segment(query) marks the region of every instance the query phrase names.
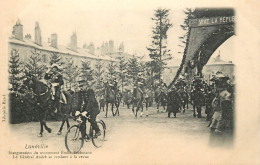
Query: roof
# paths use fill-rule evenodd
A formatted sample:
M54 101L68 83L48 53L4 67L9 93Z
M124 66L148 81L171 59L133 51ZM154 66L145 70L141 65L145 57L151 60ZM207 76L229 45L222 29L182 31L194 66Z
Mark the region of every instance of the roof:
M85 57L94 59L98 59L112 61L118 61L106 55L102 55L98 56L90 54L87 50L88 49L81 48L77 48L77 51L74 51L65 46L61 45L58 45L57 48L52 47L50 44L51 43L42 42L42 46L38 45L31 40L29 39L24 38L24 40L19 40L13 37L10 37L9 39L9 43L17 44L25 46L32 47L37 49L42 50L53 52L59 52L57 53L67 54L75 56Z

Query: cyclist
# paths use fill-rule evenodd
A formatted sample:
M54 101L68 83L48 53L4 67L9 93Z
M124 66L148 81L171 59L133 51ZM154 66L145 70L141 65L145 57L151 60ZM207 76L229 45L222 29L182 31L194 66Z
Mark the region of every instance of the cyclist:
M83 101L84 99L84 102L82 106L82 110L81 111L83 116L89 116L90 118L89 120L93 129L95 132L94 138L95 137L97 137L101 135L100 130L97 124L96 119L97 115L100 113L100 109L99 108L98 103L95 96L94 90L89 88L86 92ZM84 123L80 126L82 126L81 129L82 133L82 137L85 137L86 135L86 125L85 123L87 121L83 121Z

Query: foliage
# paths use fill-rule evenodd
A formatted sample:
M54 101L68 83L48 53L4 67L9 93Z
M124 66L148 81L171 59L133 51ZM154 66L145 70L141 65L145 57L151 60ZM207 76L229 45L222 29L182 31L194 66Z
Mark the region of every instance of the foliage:
M66 58L66 60L64 68L63 67L64 78L69 86L69 89L76 88L77 84L77 80L80 74L78 67L74 65L74 62L72 58Z
M11 54L9 62L9 83L11 84L11 88L8 90L16 92L18 91L20 87L22 82L21 83L22 77L22 71L20 66L21 64L19 56L19 51L15 49L12 49L11 52Z
M97 60L97 63L96 63L94 71L95 83L96 92L97 96L101 96L103 88L102 82L103 80L103 75L105 71L104 72L103 66L103 62L102 64L101 60Z
M124 57L122 56L121 56L117 58L119 61L119 63L117 67L119 71L118 75L119 77L119 81L121 84L121 90L123 91L125 84L126 86L127 81L126 76L127 78L127 63Z
M92 81L94 80L93 75L93 69L91 69L90 64L90 62L88 61L82 61L82 65L80 70L81 74L80 75L81 83L83 83L83 85L90 86L92 86L94 82Z
M157 79L161 80L161 75L163 71L166 64L166 61L172 59L171 54L169 49L167 49L167 32L172 26L168 17L170 9L164 9L158 8L160 9L155 10L154 16L152 19L155 23L155 27L153 27L152 33L153 33L152 37L152 41L151 45L146 49L149 51L149 55L152 60L148 65L149 65L152 70L152 75L156 76L156 80Z
M28 61L25 65L25 68L26 72L30 72L31 74L35 76L39 79L41 79L46 69L46 65L42 63L41 56L41 52L40 52L35 49L33 50L35 51L31 51L32 55L29 57Z

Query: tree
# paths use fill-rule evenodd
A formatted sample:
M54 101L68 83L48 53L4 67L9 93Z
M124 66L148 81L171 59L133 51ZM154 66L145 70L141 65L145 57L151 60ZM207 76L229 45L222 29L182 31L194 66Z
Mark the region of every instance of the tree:
M154 16L152 19L155 23L155 27L153 27L152 34L153 32L152 39L152 43L149 48L146 49L149 51L149 55L152 60L149 64L152 69L152 75L156 76L156 79L160 79L158 80L161 81L161 75L163 71L166 64L166 61L172 59L169 48L168 50L167 47L167 32L172 25L169 20L168 17L169 13L169 9L164 9L158 8L160 9L155 10Z
M116 78L117 75L116 66L114 62L112 60L107 67L107 79L110 80L111 80L114 75Z
M64 62L62 62L62 59L60 55L56 52L52 52L50 58L50 66L53 64L58 64L60 66L64 64Z
M127 76L132 82L133 83L134 83L136 79L138 74L140 71L139 65L138 61L136 57L133 57L128 60L127 69Z
M22 73L21 67L20 66L21 64L19 56L19 51L15 49L12 49L11 52L11 54L9 62L9 81L11 85L11 88L9 90L16 92L18 91L21 85Z
M82 61L82 66L80 70L81 70L81 72L80 77L83 84L88 86L92 86L94 82L93 81L93 71L90 66L90 62L88 61Z
M41 79L46 69L46 65L41 62L42 61L41 58L41 52L40 52L35 49L33 50L35 51L31 51L32 55L29 57L28 61L25 65L25 68L26 72L30 72L31 74L35 76L39 79Z
M121 89L123 93L123 90L125 84L126 84L127 68L127 63L124 57L122 56L121 56L117 58L119 61L119 65L117 67L119 71L118 76L119 76L119 80L121 83Z
M67 82L68 86L69 84L69 89L72 89L73 86L75 88L77 80L77 77L78 79L80 72L79 74L79 70L77 66L74 66L74 62L72 58L66 58L66 62L64 68L63 67L64 78Z
M96 81L95 82L97 96L100 96L102 92L103 87L102 83L104 71L103 66L103 62L102 64L101 60L97 60L97 62L95 66L94 75Z
M187 48L187 47L189 40L190 31L189 24L189 20L193 18L194 18L193 10L191 8L187 8L184 12L186 16L182 25L180 25L181 27L184 32L184 34L178 38L180 39L180 44L177 46L181 47L182 50L183 48L183 52L179 52L177 53L183 54L182 62L178 71L177 72L175 77L173 81L170 85L171 86L177 79L183 70L183 66L186 58Z

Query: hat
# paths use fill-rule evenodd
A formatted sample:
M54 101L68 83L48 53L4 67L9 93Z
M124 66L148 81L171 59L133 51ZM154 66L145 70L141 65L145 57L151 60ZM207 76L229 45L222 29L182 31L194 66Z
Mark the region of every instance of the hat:
M52 63L51 68L55 68L56 66L57 69L61 70L61 67L57 64L53 64Z
M217 80L221 81L225 81L229 80L229 77L224 75L225 74L221 74L223 73L218 71L215 76L210 80L213 81L217 81Z

